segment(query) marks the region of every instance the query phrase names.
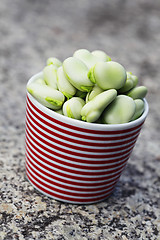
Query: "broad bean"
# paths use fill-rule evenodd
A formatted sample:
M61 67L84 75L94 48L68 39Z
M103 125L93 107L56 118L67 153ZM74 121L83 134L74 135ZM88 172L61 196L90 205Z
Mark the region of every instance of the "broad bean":
M90 70L88 74L88 78L94 83L95 83L101 88L104 90L112 89L116 89L117 90L124 86L127 77L126 72L123 66L116 62L111 61L107 62L99 62L92 68Z
M135 103L133 99L125 95L120 95L116 97L116 98L109 106L104 112L102 117L103 121L103 123L110 124L117 124L126 123L130 121L134 115L135 113L136 107Z
M97 121L104 110L116 97L117 95L117 91L115 89L112 89L105 91L101 93L96 96L91 100L87 103L85 104L81 111L82 119L83 120L89 122L93 122Z
M81 118L81 110L84 105L85 105L85 101L81 98L77 97L74 97L66 101L63 105L63 114L66 116L71 118L80 120Z
M77 89L75 95L75 97L79 97L83 99L85 98L88 93L87 92L83 92Z
M65 75L63 69L62 65L61 67L58 68L57 73L57 82L58 88L64 95L65 97L66 95L67 99L69 99L74 96L76 92L76 88L72 85L71 85L69 81Z
M110 55L109 57L104 51L99 50L95 50L91 52L92 54L98 58L100 58L98 59L103 61L105 62L110 61L111 61Z
M134 101L136 106L135 113L132 118L131 120L133 120L131 121L135 120L141 116L144 110L144 101L141 99L135 99Z
M86 98L86 103L91 100L96 96L104 91L104 89L103 91L100 87L99 88L96 84L91 91L92 92L87 93Z
M57 71L53 65L50 65L46 66L43 70L43 76L46 83L46 84L55 89L57 89Z
M112 61L110 57L103 51L99 50L95 50L91 52L85 49L80 49L75 51L72 57L65 59L63 63L58 59L53 57L47 59L47 66L44 67L42 77L27 85L27 89L29 93L45 106L53 110L58 113L66 116L72 118L89 122L93 122L101 124L117 124L126 123L130 121L134 121L142 115L144 110L144 102L143 98L147 95L147 88L144 86L137 86L138 82L138 78L130 72L126 71L124 67L117 62Z
M45 106L54 110L57 110L61 108L63 103L64 103L65 98L63 94L61 92L46 85L41 84L34 82L32 83L27 85L27 89L30 94L34 97L42 104Z
M74 57L68 57L63 63L63 69L69 81L73 86L81 91L85 92L89 92L92 88L93 87L93 83L89 80L87 76L88 72L88 69L86 65L80 60Z
M144 86L138 86L140 87L136 87L130 90L127 94L128 96L134 99L142 99L146 96L147 92L147 88Z
M56 68L60 68L58 67L62 66L62 63L59 59L51 57L52 58L48 58L46 63L48 64L46 65L52 65Z
M46 81L45 83L44 79L40 78L36 80L35 83L39 84L46 85Z
M85 49L80 49L76 51L75 52L73 55L73 57L75 57L81 60L88 68L89 69L94 66L97 62L102 61L104 61L100 59L87 50Z

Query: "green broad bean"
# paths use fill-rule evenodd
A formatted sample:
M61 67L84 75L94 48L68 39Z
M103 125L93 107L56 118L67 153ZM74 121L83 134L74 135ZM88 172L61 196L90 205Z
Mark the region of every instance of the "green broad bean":
M55 89L57 89L57 71L53 65L50 65L46 66L43 70L43 77L47 85Z
M93 122L97 121L106 107L115 99L117 95L117 91L115 89L112 89L105 91L101 93L96 96L91 100L87 103L85 104L81 111L82 119L83 120L89 122Z
M63 110L61 109L57 110L54 111L57 113L63 115Z
M93 68L92 67L88 73L88 77L91 81L91 82L95 83L101 88L104 90L112 89L116 89L117 90L123 87L126 81L127 76L124 67L120 64L116 62L110 61L108 62L98 62Z
M65 98L63 94L59 91L49 86L41 84L34 82L32 83L27 85L27 89L30 94L42 104L47 107L54 110L57 110L61 108L63 103L64 103Z
M115 99L104 111L102 116L103 122L103 123L108 124L120 124L125 123L130 122L135 113L136 107L135 103L133 99L125 95L120 95L115 98Z
M69 81L74 87L83 92L87 92L91 91L92 87L93 87L93 83L89 80L87 76L88 72L88 69L86 65L80 60L74 57L68 57L63 63L63 68L64 72L66 75Z
M135 114L133 115L132 120L132 121L135 120L141 116L144 111L144 101L141 99L136 99L134 100L136 107Z
M62 64L62 63L59 59L51 57L52 58L48 58L46 64L48 65L52 65L56 67L54 68L58 68L63 65Z
M144 108L144 102L143 98L147 95L147 88L144 86L138 86L138 78L130 72L125 70L123 66L117 62L112 61L110 57L103 51L99 50L95 50L91 52L86 49L80 49L75 51L72 57L65 59L63 63L58 59L53 57L48 58L46 62L48 64L44 68L42 77L34 80L31 84L27 84L27 89L29 93L43 105L53 110L58 113L74 119L102 124L118 124L125 123L136 120L138 118L143 114Z
M88 92L83 92L77 89L76 92L75 97L79 97L83 99L86 97L87 93Z
M94 67L90 68L87 75L90 80L93 84L96 84L96 79L94 75L94 69L95 65Z
M85 101L81 98L77 97L74 97L66 101L63 105L63 115L64 115L71 118L81 120L81 110L84 105L85 105Z
M132 79L127 79L123 87L118 90L118 93L125 93L132 89L133 87L133 83Z
M65 97L66 95L67 99L69 99L74 96L76 92L76 88L72 85L71 84L65 75L63 69L62 65L61 67L58 68L57 73L57 82L58 88L64 95Z
M86 103L91 100L96 96L104 91L104 89L103 91L100 87L99 88L96 84L91 91L92 92L87 93L86 99Z
M129 79L133 81L133 87L135 87L138 83L138 77L132 74L132 72L127 72L127 81Z
M134 75L132 75L131 78L133 82L133 87L136 87L138 83L138 77Z
M81 60L88 68L89 69L94 66L97 62L102 61L104 61L100 59L92 54L92 53L85 49L80 49L76 51L75 52L73 55L73 57L75 57Z
M91 52L92 54L100 60L105 61L103 62L111 61L110 55L109 57L104 51L99 50L95 50Z
M128 96L134 99L134 100L137 99L142 99L146 96L147 92L147 88L144 86L138 86L140 87L136 87L130 90L127 94L127 96Z
M118 93L123 94L121 93L126 93L135 87L138 83L138 78L130 72L127 72L127 79L123 87L118 90Z
M46 81L45 83L44 79L40 78L36 80L35 83L39 84L46 85Z

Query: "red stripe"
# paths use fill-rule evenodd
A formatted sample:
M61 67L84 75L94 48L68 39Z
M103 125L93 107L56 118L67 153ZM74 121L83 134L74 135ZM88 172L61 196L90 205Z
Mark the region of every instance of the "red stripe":
M105 148L104 149L86 148L82 147L78 147L74 145L71 145L67 143L62 142L54 138L49 136L40 130L30 122L30 121L27 117L27 122L32 126L30 127L26 122L26 125L30 132L37 138L41 141L43 142L47 142L47 145L54 148L59 150L63 150L64 152L64 146L71 149L70 154L74 154L72 150L73 149L80 151L97 152L104 153L109 152L113 152L120 151L127 148L128 147L133 146L136 141L137 137L136 135L136 139L133 142L122 147L112 148L109 149L109 150ZM37 134L38 133L46 139L46 141ZM51 140L49 141L53 142L53 144L49 143L47 140ZM55 143L61 146L57 147L54 143ZM35 132L30 128L32 127L36 132Z
M75 161L80 159L78 158L80 155L79 153L75 154L75 156L71 155L73 156L66 156L66 155L62 153L64 152L59 153L55 151L53 150L55 149L50 149L46 147L42 144L36 140L29 134L28 133L27 130L26 129L27 134L28 134L27 138L27 139L31 145L35 147L35 144L47 152L48 152L53 155L63 158ZM89 154L87 155L86 153L85 158L89 158L89 160L96 158L97 158L97 162L99 159L108 158L112 158L117 157L121 155L127 154L128 153L132 151L130 150L132 150L134 146L133 146L128 149L124 151L122 152L124 153L116 153L108 154L101 156L103 155L98 155L94 157L94 156ZM31 142L28 138L28 137L29 135L29 137L33 142L32 144Z
M53 195L58 194L62 194L69 195L64 197L73 197L71 196L79 197L83 197L84 199L90 197L96 197L97 195L101 195L106 193L106 194L111 191L112 191L114 187L110 188L112 189L107 189L105 192L101 193L97 194L99 193L77 193L73 192L75 193L65 191L65 190L60 189L56 189L56 188L49 185L43 182L31 174L29 173L33 179L39 183L40 184L44 186L42 187L50 188L48 189L53 191L57 192L55 193L52 192Z
M112 133L116 135L117 136L113 136L111 137L112 136L107 137L103 135L101 136L97 136L93 135L93 136L84 135L70 131L70 128L69 131L62 128L61 127L63 127L63 122L60 127L57 127L57 126L44 120L44 119L40 117L28 107L29 108L29 112L28 110L27 112L29 116L32 120L32 121L37 123L37 121L35 121L35 120L32 116L32 115L37 119L42 122L46 125L58 131L67 135L70 135L75 137L85 139L83 138L90 140L97 140L95 141L99 140L102 141L102 137L104 141L111 140L117 140L126 139L124 138L132 136L135 135L138 131L139 133L139 129L136 132L128 134L121 136L122 135L118 136L115 134L117 133L115 132ZM41 128L43 126L39 124ZM139 127L139 126L137 127L138 129ZM31 111L31 115L30 113Z
M49 166L44 165L38 161L33 157L33 156L32 154L32 158L34 158L34 161L41 166L42 166L47 169L51 171L55 171L51 168L50 168L51 166L59 170L73 174L78 174L86 176L98 176L107 174L114 173L117 171L122 169L124 165L122 167L122 164L118 167L115 169L107 171L109 170L107 169L111 169L107 167L106 170L106 171L99 172L95 172L95 170L91 172L82 171L78 171L78 169L73 169L67 168L67 165L64 165L65 167L58 165L58 166L55 164L54 163L49 165ZM42 161L45 162L47 165L47 161L46 160ZM82 169L79 165L79 169L80 169L84 170ZM74 179L74 176L73 177Z
M136 132L137 135L135 135L135 132L132 136L132 138L126 140L121 142L113 142L115 141L106 143L92 142L86 142L82 140L82 141L80 140L69 138L65 136L59 134L47 128L40 124L28 113L28 114L30 118L35 124L37 126L38 126L46 132L54 136L59 138L60 139L66 140L66 141L79 144L84 145L103 147L110 146L115 146L119 145L118 146L123 144L128 143L132 140L138 139L137 138L140 131L140 129L137 131ZM26 115L26 119L33 128L35 128L35 127L28 118ZM127 135L126 138L128 137Z
M68 201L76 203L76 202L79 203L88 203L93 202L100 201L104 199L110 195L113 190L111 191L107 194L101 197L87 199L79 198L74 198L70 197L62 196L58 194L57 194L45 189L37 184L35 181L30 178L28 174L27 173L28 178L32 183L34 185L40 190L45 193L51 196L51 197L58 198L60 200L64 201Z
M34 139L35 138L39 140L41 143L45 144L53 149L55 149L62 152L62 153L66 153L74 156L87 157L93 156L95 158L100 158L100 156L103 158L105 158L106 155L105 154L103 155L95 155L97 154L91 155L90 152L86 153L76 152L73 151L74 147L70 148L70 150L63 148L65 147L60 147L55 145L53 141L53 144L42 138L31 130L29 126L27 124L28 131L26 128L26 131L30 138L34 141ZM118 151L122 151L118 154L122 154L123 152L126 148L128 149L132 149L134 146L134 144L132 143L127 146L128 147L124 146L123 148L118 148L118 150L116 149L105 149L107 150L103 153L116 153ZM30 133L35 137L33 138Z
M101 187L102 183L99 187L91 188L84 188L80 187L83 185L79 184L78 187L70 186L69 186L65 184L64 183L64 182L59 183L54 180L56 179L52 177L52 180L47 178L41 174L40 174L36 171L30 166L27 163L27 167L26 167L29 173L31 173L29 169L30 168L35 175L36 175L47 182L56 186L70 190L77 191L92 192L96 191L100 191L104 190L108 187L114 186L118 180L112 180L111 184L107 184L107 186L105 186Z
M104 189L105 191L99 193L94 192L95 193L87 193L90 191L83 192L85 193L80 192L76 192L72 193L74 192L65 191L65 189L71 190L72 189L68 189L66 185L64 190L64 186L65 185L58 184L54 182L54 184L53 183L52 181L53 186L52 186L48 184L47 183L49 183L49 181L46 181L48 182L46 183L42 181L40 181L43 179L40 175L41 180L36 177L36 176L33 175L29 169L27 169L27 170L32 177L34 179L51 190L58 192L60 192L64 194L77 196L90 197L96 196L98 194L100 194L99 195L107 192L112 189L115 185L116 184L109 185L111 186L106 186ZM54 186L54 185L56 186L62 188L63 188L63 189L59 189L55 187ZM83 191L82 189L79 191ZM37 174L36 174L37 176L39 175ZM91 190L93 191L93 189Z
M69 128L69 130L66 130L62 128L61 127L65 127L64 126L64 122L61 122L60 127L59 126L58 128L55 124L54 126L54 120L56 120L52 118L52 121L53 123L50 123L39 116L31 109L29 105L28 104L28 108L31 113L30 115L29 111L28 114L31 118L33 122L35 122L34 118L30 116L32 115L31 114L36 117L36 119L37 119L42 122L46 125L58 131L67 135L70 135L75 137L85 139L83 138L90 140L98 140L102 141L102 137L104 141L111 140L118 140L125 139L126 137L134 136L132 135L136 133L132 133L128 134L128 132L130 132L130 130L126 131L127 135L120 136L113 136L107 137L103 135L103 134L107 134L105 133L102 134L102 136L94 136L96 135L90 136L81 134L71 131L72 128ZM112 134L117 134L117 132L116 131L112 131ZM135 129L139 128L139 126L138 124ZM80 128L79 131L79 132L83 132ZM139 132L139 129L138 130L135 132ZM42 114L43 116L43 111Z
M49 165L53 167L54 167L58 166L54 163L58 163L64 165L68 167L78 168L86 170L88 169L89 170L104 170L105 168L110 169L123 165L128 159L128 157L126 158L124 158L124 160L115 164L115 163L111 165L107 166L104 166L104 162L102 166L94 166L94 164L90 164L89 166L83 165L76 165L78 164L63 161L63 160L56 159L55 158L53 162L48 161L41 157L37 154L34 154L37 158ZM28 147L32 154L33 154L33 153L32 149L28 146ZM31 158L32 157L30 153L29 152L28 150L28 154L29 154Z
M71 175L69 171L65 169L64 172L58 171L54 169L52 169L43 164L39 162L32 156L32 160L33 158L32 162L27 155L27 158L32 165L36 168L38 167L34 164L35 163L39 166L53 174L57 174L57 175L71 179L86 181L101 181L105 180L118 176L118 175L125 166L121 167L120 169L115 171L115 169L113 172L114 174L110 176L106 175L108 176L99 176L95 178L93 174L92 178L91 176L91 174L89 178L84 175L85 176L80 176L74 175L76 176ZM107 172L107 174L109 174L112 172ZM81 175L83 175L82 173L81 171ZM95 175L96 177L97 175L97 174ZM34 160L34 163L33 162Z
M123 130L111 131L96 130L86 129L74 126L63 122L63 126L70 129L76 130L81 132L85 132L95 134L117 134L126 133L124 132L129 133L127 132L132 131L138 128L137 127L137 126L127 129ZM28 94L27 97L27 99L30 104L35 110L46 118L57 124L62 125L62 122L52 117L45 113L35 106L35 104L33 104L29 98ZM143 125L143 123L141 123L138 127Z
M96 161L84 159L72 159L67 156L65 156L65 159L71 161L76 164L78 161L78 163L87 164L94 164L92 165L99 163L97 164L113 163L117 163L119 161L123 160L125 158L130 156L130 153L126 154L124 154L126 155L115 159L111 159L101 160ZM43 160L45 159L41 157L40 154L45 157L49 159L49 160L56 161L57 161L58 163L59 159L55 157L57 156L49 155L49 154L44 152L31 143L30 142L31 141L26 141L26 143L31 152L35 153L33 154L35 155L39 158ZM28 146L28 142L32 147L32 150L29 145ZM27 136L26 135L26 140L27 140ZM34 151L35 149L36 151L36 152ZM63 157L62 158L63 160Z
M66 178L64 179L60 177L62 176L58 176L54 175L54 176L51 174L45 171L38 167L32 162L31 162L27 156L26 157L26 169L29 161L29 165L30 167L32 166L38 170L36 171L38 171L45 175L46 176L47 176L53 179L61 182L65 184L71 184L75 186L93 187L98 187L102 185L109 184L110 184L114 181L118 181L119 178L121 173L118 174L120 175L116 175L118 176L110 180L107 180L103 182L90 182L92 181L85 182L81 182L79 179L76 183L73 178L72 180L71 178L71 180Z

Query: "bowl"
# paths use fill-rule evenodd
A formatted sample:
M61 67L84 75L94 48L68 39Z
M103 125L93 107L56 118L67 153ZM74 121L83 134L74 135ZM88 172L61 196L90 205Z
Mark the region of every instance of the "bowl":
M26 172L28 179L32 185L42 193L50 197L60 201L77 204L89 204L99 202L110 196L114 189L125 167L135 145L137 139L148 113L148 102L144 99L145 105L145 109L141 117L131 122L122 124L106 124L88 123L83 121L72 119L57 113L47 108L40 103L27 92L26 103L25 142L26 168ZM43 76L42 72L32 76L28 83L30 83Z

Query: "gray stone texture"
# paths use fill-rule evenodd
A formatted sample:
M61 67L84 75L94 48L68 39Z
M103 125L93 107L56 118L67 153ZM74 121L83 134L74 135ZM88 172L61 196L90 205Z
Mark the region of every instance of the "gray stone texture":
M8 240L15 239L37 240L41 239L76 240L110 240L114 239L121 240L156 240L160 239L160 113L160 0L138 0L131 1L123 0L73 0L0 0L0 7L0 239ZM77 48L86 48L90 50L101 49L107 52L112 58L125 66L127 70L132 72L139 77L140 84L148 87L149 91L147 98L150 108L149 114L134 150L125 171L111 197L100 203L89 205L75 205L62 203L44 196L32 187L26 178L25 169L24 135L25 127L25 107L26 83L32 75L42 70L48 57L55 56L62 60L71 55Z

